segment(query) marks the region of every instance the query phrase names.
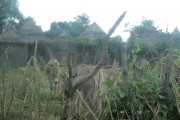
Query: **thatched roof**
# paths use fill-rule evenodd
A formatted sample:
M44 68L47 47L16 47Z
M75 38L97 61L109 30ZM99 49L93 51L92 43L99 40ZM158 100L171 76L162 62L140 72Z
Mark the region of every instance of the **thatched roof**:
M79 35L78 38L85 38L92 39L101 38L105 37L106 34L95 22L92 24Z
M64 31L65 32L60 33L57 37L56 36L54 40L60 41L64 41L71 40L73 37L71 35Z
M72 38L72 36L66 32L65 31L57 36L60 38Z
M143 34L141 35L140 36L141 40L146 41L156 41L160 39L160 35L154 26L150 26L152 27L148 27L147 30L146 28Z
M172 33L171 34L176 36L180 36L180 33L177 27L176 27Z
M35 24L32 20L29 20L25 22L23 26L22 26L18 32L20 35L42 35L43 33L43 32L40 27Z
M1 37L6 38L19 38L21 36L17 34L15 30L8 30L1 34Z
M16 33L17 32L13 30L9 30L7 31L6 31L0 35L0 42L3 43L24 43L25 42L21 36Z
M9 30L7 31L6 31L2 34L0 36L0 43L31 43L29 44L34 43L37 41L52 41L43 35L35 36L24 36L17 34L17 32L13 30Z

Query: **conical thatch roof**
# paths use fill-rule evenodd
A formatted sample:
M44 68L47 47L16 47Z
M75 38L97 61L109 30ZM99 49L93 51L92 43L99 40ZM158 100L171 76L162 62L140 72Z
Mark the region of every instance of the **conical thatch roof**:
M71 40L73 37L71 35L64 31L65 32L60 33L57 37L56 36L54 40L60 41L64 41Z
M0 43L35 43L37 41L52 41L50 40L46 37L44 35L38 36L22 36L16 33L16 31L12 30L8 30L6 31L2 34L0 36Z
M19 31L18 33L21 35L42 35L43 33L40 27L35 24L32 20L27 20L29 21L26 21Z
M8 38L19 38L21 36L19 35L13 30L8 30L4 32L1 36L1 37Z
M57 38L72 38L72 36L66 32L65 31L63 32L57 36L59 37Z
M92 24L79 35L78 38L85 38L92 39L101 38L105 37L106 34L95 22Z
M141 40L150 42L157 41L160 39L160 35L154 26L149 26L151 27L146 28L142 35L140 35L140 38Z
M176 36L180 35L180 33L177 27L176 27L172 33L171 34Z
M0 35L0 42L3 43L24 43L25 42L21 36L17 34L14 30L8 30L6 31Z

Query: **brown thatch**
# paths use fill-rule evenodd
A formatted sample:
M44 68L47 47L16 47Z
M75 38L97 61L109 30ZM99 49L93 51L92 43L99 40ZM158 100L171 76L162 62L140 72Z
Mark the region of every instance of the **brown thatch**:
M172 33L171 34L176 36L180 36L180 33L177 27L176 27Z
M153 27L150 27L144 31L144 32L140 37L141 40L150 42L157 41L160 39L160 35L156 29L156 28L152 26Z
M71 35L64 31L65 32L60 33L57 37L56 36L54 40L59 41L65 41L73 39L73 37Z
M0 43L24 43L31 42L25 39L21 36L16 33L17 32L13 30L9 30L7 31L6 31L0 35Z
M24 23L24 24L18 32L20 35L42 35L43 33L43 32L40 27L41 26L37 26L32 20L28 20L28 21Z
M16 44L20 43L23 44L21 43L28 44L26 43L30 44L40 41L52 41L43 35L39 35L33 36L34 35L30 36L23 36L16 33L17 32L13 30L9 30L0 35L0 43L18 43Z
M95 22L92 24L79 35L78 38L87 38L91 40L92 39L101 38L105 37L106 34Z
M21 66L26 64L27 63L28 55L28 45L25 43L29 41L27 41L21 36L16 33L16 31L12 30L7 30L7 31L0 35L0 65L1 65L5 62L3 58L6 50L7 55L6 53L7 57L8 55L8 60L9 64L15 66L13 65Z

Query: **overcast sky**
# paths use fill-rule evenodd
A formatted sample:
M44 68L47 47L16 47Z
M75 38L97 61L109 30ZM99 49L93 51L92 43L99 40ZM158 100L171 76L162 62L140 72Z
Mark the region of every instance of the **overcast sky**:
M95 22L107 33L110 28L121 14L125 11L128 11L122 23L117 29L113 35L113 36L118 35L122 36L125 41L128 33L122 32L125 30L131 28L135 25L137 25L141 22L143 18L154 20L156 28L158 25L160 29L164 30L168 27L170 33L176 26L180 29L180 7L179 0L19 0L19 8L25 17L32 16L35 20L37 25L40 25L44 31L49 30L51 22L58 21L72 21L74 16L75 17L84 13L85 13L90 17L91 23ZM125 23L130 23L126 29L125 27Z

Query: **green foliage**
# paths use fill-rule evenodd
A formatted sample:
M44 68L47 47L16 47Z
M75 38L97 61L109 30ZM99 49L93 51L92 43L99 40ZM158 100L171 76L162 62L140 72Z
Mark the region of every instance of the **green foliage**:
M140 25L134 27L133 30L136 34L140 35L144 33L144 31L149 30L147 29L152 28L156 31L157 30L154 26L154 22L153 21L149 19L150 20L146 19L144 19L142 20Z
M46 36L50 38L52 38L56 37L56 36L64 31L65 31L69 33L70 33L71 30L70 23L66 21L62 22L52 22L51 25L50 30L45 32Z
M117 55L120 51L120 50L122 43L122 38L119 36L114 36L116 37L111 37L109 41L109 48L108 49L110 54L116 54Z
M174 44L175 48L180 50L180 34L178 34L174 36Z
M17 24L17 20L20 20L22 18L22 14L20 12L18 8L18 4L17 0L1 0L0 3L0 32L1 34L6 27L13 27L11 26L15 27Z
M169 49L170 42L171 38L171 35L167 33L159 33L160 35L160 39L156 41L151 42L145 41L144 41L138 37L134 40L134 43L131 49L131 53L135 55L134 53L136 53L138 59L139 58L144 57L149 60L151 59L155 59L161 56L158 56L165 51ZM178 49L178 47L176 47L177 45L174 47ZM134 59L132 58L130 57L130 59Z
M134 39L134 43L132 47L130 52L131 52L128 57L129 59L129 69L132 70L134 69L135 68L133 67L138 65L138 54L141 52L142 48L141 50L139 43L140 45L140 40L136 39L135 41Z
M35 20L33 19L35 18L29 17L25 18L22 18L20 19L18 24L16 25L16 29L19 30L24 24L25 23L28 21L31 21L36 24Z
M76 37L83 31L84 31L87 26L89 26L90 20L89 21L89 16L88 16L84 13L81 15L79 15L73 19L75 19L75 21L71 22L70 23L71 32L70 33L71 35Z
M85 29L89 24L90 23L89 16L87 16L87 15L83 13L82 15L78 15L77 17L74 17L74 21L69 21L59 22L55 22L51 23L51 25L50 30L45 32L46 36L50 37L48 38L53 38L57 36L59 34L65 31L66 32L75 37L77 37L81 32L85 30Z
M165 120L169 119L171 120L175 120L179 119L178 107L178 103L172 101L171 103L167 102L166 101L166 97L162 95L162 93L163 79L159 78L157 72L158 74L158 65L156 64L147 69L145 69L146 73L146 74L140 76L134 77L132 73L131 75L132 70L131 70L129 75L130 81L129 93L128 94L124 94L122 88L122 80L118 78L114 84L110 83L107 81L105 85L107 85L110 90L106 95L106 96L108 96L103 99L103 105L101 116L102 119L109 119L113 120L126 119L137 119L142 120L157 119L161 119ZM179 88L177 84L174 83L172 84L174 91L171 92L177 97L171 99L176 99L177 102L179 93L177 92ZM133 63L131 64L135 64L137 63ZM174 79L173 76L172 79Z
M103 40L102 38L98 38L91 40L83 38L84 39L74 39L68 42L75 45L77 50L79 51L79 54L84 53L82 52L88 53L89 57L90 55L94 56L97 55L101 55L103 50ZM116 59L120 57L121 55L120 51L122 43L122 40L120 36L118 36L110 38L109 42L108 51L108 52L110 56L111 63ZM89 60L93 63L95 62L93 61ZM88 61L83 61L86 62Z
M171 120L175 120L179 119L178 107L179 103L179 87L174 78L175 74L175 69L171 69L173 70L171 77L172 93L173 102L166 102L166 97L162 95L161 91L163 84L163 78L158 78L158 72L159 68L157 64L154 64L148 68L144 69L144 74L134 77L133 74L133 69L129 68L129 81L130 85L128 94L125 94L122 89L123 88L122 79L122 75L121 71L118 71L118 77L114 81L110 80L106 80L104 83L106 89L104 94L101 96L102 100L102 107L99 112L95 114L98 119L106 120L135 119L143 120L156 119L165 120L169 119ZM45 63L39 57L37 61L32 57L33 62L33 66L30 66L30 60L26 67L20 68L13 68L6 66L4 70L4 75L2 74L4 69L0 69L0 77L5 80L0 80L0 118L3 119L53 119L58 119L62 116L64 103L61 101L63 97L61 93L55 94L50 94L49 84L44 72L44 69L40 69ZM137 58L136 54L140 52L139 44L137 41L135 48L133 52L134 58L131 64L135 65L137 62ZM86 118L88 115L88 111L86 107L82 104L79 108L83 110L79 117ZM75 104L72 100L70 104L69 116L68 119L72 119L74 111L73 105ZM179 65L179 51L175 51L175 55L174 56L176 64Z
M151 59L158 58L160 54L164 51L169 49L171 40L174 39L174 48L176 49L180 49L180 44L177 43L180 43L180 35L176 34L175 36L172 36L172 34L162 32L161 30L157 30L156 26L155 28L154 26L154 22L152 20L144 19L143 18L140 25L136 26L132 29L133 33L137 34L136 35L136 39L134 41L136 42L138 39L138 43L134 43L138 45L141 50L137 55L140 57L145 57L147 59ZM151 32L156 35L158 39L155 41L151 41L143 40L143 37L148 37L149 32ZM143 36L144 34L145 31L145 36ZM133 47L132 49L134 49Z
M159 41L157 41L154 45L154 49L155 49L160 53L167 49L169 49L170 42L171 38L170 34L166 33L160 33L160 37Z

